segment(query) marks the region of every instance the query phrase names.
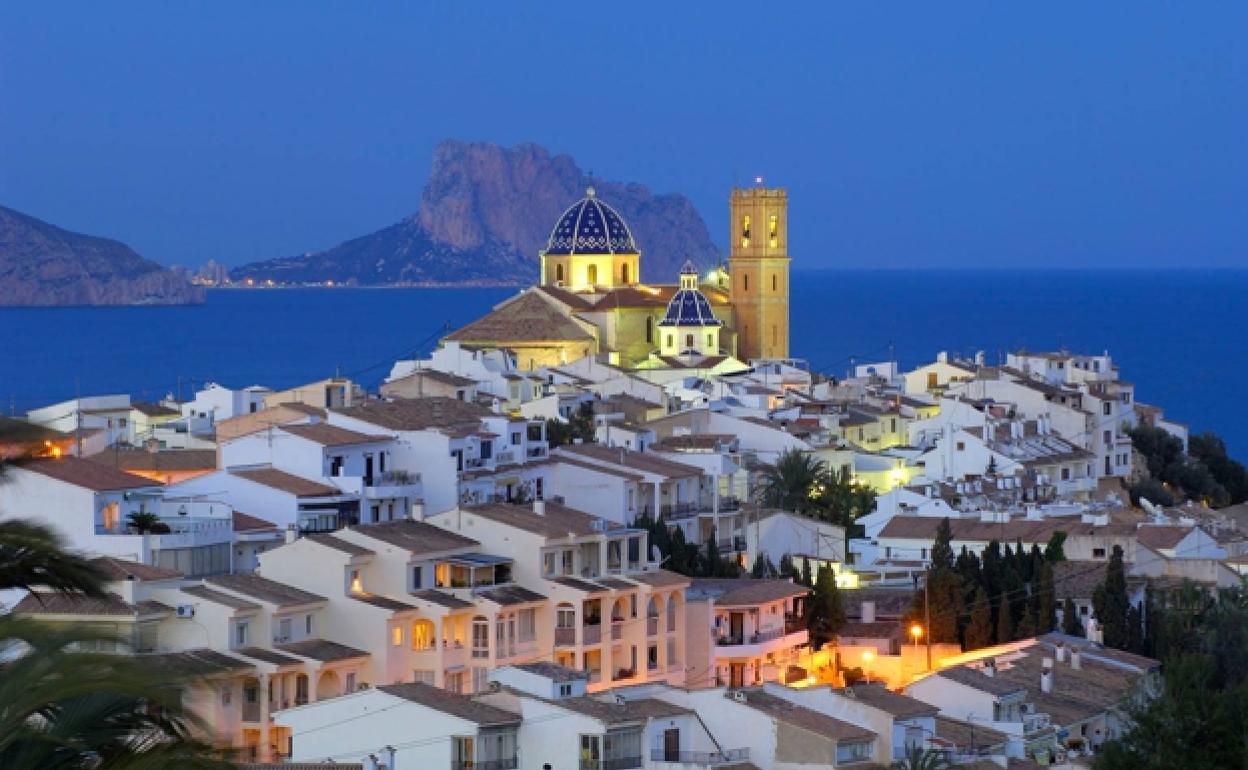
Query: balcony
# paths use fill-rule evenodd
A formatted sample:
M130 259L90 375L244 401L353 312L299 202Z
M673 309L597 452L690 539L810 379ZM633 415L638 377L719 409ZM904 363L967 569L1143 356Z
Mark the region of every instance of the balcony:
M643 767L643 758L642 756L608 759L602 759L598 760L581 758L579 765L580 770L637 770Z
M732 512L739 511L741 506L741 500L734 496L721 496L719 499L718 512Z
M258 723L262 721L261 716L260 702L244 702L241 711L241 718L243 722Z
M576 643L576 634L574 628L566 628L560 627L555 629L554 640L555 644L559 646L574 646Z
M728 538L721 538L716 541L718 549L723 553L727 553L745 551L747 548L745 537L739 535Z
M670 522L691 518L698 515L702 507L695 503L684 502L686 503L667 504L660 507L660 514L663 519Z
M621 640L623 637L624 619L613 619L611 627L611 638L614 640Z
M804 623L795 618L787 618L783 626L765 628L755 633L718 636L716 646L724 656L742 657L759 656L774 652L780 649L804 644L808 641L809 635Z
M601 625L587 625L583 627L583 645L589 645L598 644L601 640Z
M526 452L526 457L529 459L540 459L548 456L548 448L545 444L538 446L529 446Z
M647 636L656 636L659 631L659 617L647 617Z
M749 748L744 748L710 752L680 751L669 751L663 748L654 748L651 752L651 761L655 763L663 763L693 765L700 767L713 767L718 765L744 763L749 761Z

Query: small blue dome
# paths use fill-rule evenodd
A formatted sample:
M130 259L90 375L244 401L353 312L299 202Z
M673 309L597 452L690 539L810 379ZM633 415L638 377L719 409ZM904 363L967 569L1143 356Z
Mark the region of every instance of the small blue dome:
M639 252L628 227L616 211L596 198L594 189L589 187L585 197L566 210L552 231L543 254L553 255L574 254L614 254L618 253L635 254Z
M708 299L700 290L695 288L682 288L675 293L669 303L663 319L659 321L659 326L690 326L713 327L722 326L722 321L716 318L712 310Z

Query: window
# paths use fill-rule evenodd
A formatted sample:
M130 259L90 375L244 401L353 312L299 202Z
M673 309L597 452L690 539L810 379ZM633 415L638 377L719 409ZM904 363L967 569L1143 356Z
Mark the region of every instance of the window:
M870 758L871 750L871 741L850 743L838 742L836 752L836 760L837 764L864 761Z
M536 610L532 608L520 610L518 614L519 625L518 632L518 641L523 642L528 642L536 640Z
M964 451L965 449L965 442L960 441L956 443L956 450L959 451Z
M556 271L555 278L557 283L563 283L564 279L564 271L562 265L556 265Z
M569 606L563 605L557 608L556 615L556 628L575 628L575 609Z
M289 641L292 636L292 619L288 618L279 619L278 628L278 640L283 641Z
M667 347L670 348L674 346L674 335L668 334L666 338L667 342Z
M492 459L492 446L493 442L490 440L482 440L480 446L480 458L483 460Z
M248 623L245 621L239 621L235 626L235 632L234 637L235 647L243 647L247 646L248 640Z
M559 693L560 697L570 697L572 694L572 684L559 684Z
M741 230L741 247L748 247L750 242L751 232L751 218L748 214L742 217Z
M571 575L574 571L574 552L570 549L565 549L562 553L562 571L564 575Z
M628 263L621 264L621 282L628 285L630 278L630 269Z
M430 669L415 669L413 672L413 682L431 685L435 685L435 671Z
M748 275L744 274L742 276L743 286L743 290L748 291L749 289L749 284Z
M412 569L412 590L418 590L422 588L423 582L423 566L414 566Z
M774 249L778 244L778 217L775 215L770 215L768 223L768 228L769 246Z
M1103 443L1107 445L1112 444L1112 430L1103 430Z
M589 265L587 269L587 282L590 284L596 284L598 276L597 273L597 265Z
M645 339L647 343L653 343L653 317L647 317L645 324Z
M771 341L773 345L778 344L778 326L773 324L771 331Z
M1104 559L1106 556L1106 548L1093 548L1092 553L1094 559Z
M472 621L472 658L487 658L489 655L489 623L486 618L478 616Z
M330 461L330 475L336 477L341 476L343 470L344 460L343 456L331 456Z
M344 694L353 692L357 690L356 679L356 674L352 672L346 674L345 677Z
M391 629L392 641L392 645L396 647L402 646L403 642L403 630L401 626L396 626Z
M580 765L581 770L599 770L601 761L601 736L591 735L580 735Z
M521 443L521 432L512 432L510 441L511 445L515 446Z
M687 334L685 340L685 349L692 349L695 347L694 336L693 334Z
M549 577L556 573L556 552L547 552L543 554L543 576Z
M1112 403L1106 400L1103 404L1103 415L1110 415L1112 412Z
M706 344L709 349L714 347L714 340L712 334L708 334L706 338Z
M773 274L772 277L772 288L773 292L778 290L778 279L777 275Z
M362 592L362 584L359 570L351 570L350 575L350 591L353 593L358 593Z
M1061 478L1063 481L1070 480L1070 469L1064 466L1061 470Z
M489 669L482 667L474 667L472 670L472 692L476 693L485 691L488 686L488 675Z

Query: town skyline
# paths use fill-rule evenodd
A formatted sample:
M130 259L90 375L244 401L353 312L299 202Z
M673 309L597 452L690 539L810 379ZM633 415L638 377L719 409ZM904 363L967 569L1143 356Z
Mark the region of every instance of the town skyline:
M156 262L196 267L211 258L230 266L328 248L414 214L435 144L450 137L512 145L530 141L571 157L595 175L689 196L706 221L714 242L726 253L725 191L760 177L795 194L794 250L805 268L1160 267L1243 268L1245 150L1235 137L1243 116L1244 65L1232 33L1241 10L1093 9L1077 19L982 6L934 11L808 8L806 25L765 18L739 25L740 8L704 19L694 10L666 8L666 25L648 26L654 7L586 14L559 7L508 11L483 25L467 10L439 7L364 17L323 8L293 14L281 4L249 10L244 22L200 8L5 8L0 31L7 155L0 173L0 203L72 230L117 238ZM594 39L636 40L634 56L594 58ZM560 55L537 54L546 38L560 40Z

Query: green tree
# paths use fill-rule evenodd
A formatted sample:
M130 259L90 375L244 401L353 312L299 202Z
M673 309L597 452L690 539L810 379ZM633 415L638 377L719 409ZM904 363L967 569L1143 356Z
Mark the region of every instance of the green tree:
M1072 598L1068 597L1064 600L1062 624L1063 632L1072 636L1084 636L1084 630L1076 607Z
M1248 500L1248 469L1241 463L1229 457L1224 441L1215 434L1208 432L1192 436L1189 440L1189 455L1207 467L1216 482L1226 490L1229 504L1237 504Z
M595 423L593 405L592 401L584 401L571 414L566 422L555 418L548 418L546 425L547 440L551 448L563 445L575 443L578 439L583 443L593 443L595 439Z
M997 612L997 617L995 637L996 643L1000 644L1007 643L1014 640L1014 627L1009 602L1007 598L1003 596L1000 600Z
M797 583L801 583L801 574L794 563L791 555L786 553L781 558L778 568L780 577Z
M807 557L803 557L802 562L800 578L800 583L808 587L814 587L814 582L811 564Z
M1067 533L1059 530L1054 532L1047 543L1044 552L1045 559L1051 563L1058 563L1066 560L1064 549L1064 544L1067 538Z
M969 651L989 646L993 643L994 633L991 606L988 596L981 585L976 590L970 616L970 621L966 629L964 648Z
M757 578L765 578L776 577L778 573L776 566L772 563L765 552L761 552L757 555L751 570L752 577Z
M170 532L170 528L156 514L145 511L139 511L130 514L127 520L127 526L131 529L140 534L148 533L155 534L164 534Z
M1046 560L1040 565L1036 588L1037 595L1036 618L1036 632L1042 635L1051 631L1057 626L1055 578L1052 565Z
M931 749L925 749L917 745L907 745L904 756L893 761L889 770L951 770L956 767L944 752Z
M1127 649L1129 644L1128 615L1129 606L1122 547L1115 545L1112 552L1110 561L1107 566L1105 579L1093 592L1092 602L1095 616L1103 632L1103 640L1106 645L1118 649Z
M812 647L817 651L825 643L834 639L846 622L846 615L842 595L835 581L835 574L830 567L822 566L818 572L813 593L808 599L807 610L807 626L810 633Z
M756 497L763 505L808 515L815 507L815 499L820 484L825 478L827 470L825 464L808 453L795 449L783 451L774 464L766 468L756 490Z
M1173 506L1176 502L1175 497L1160 480L1153 478L1148 478L1135 483L1128 487L1128 492L1131 504L1137 507L1141 506L1141 498L1153 504L1165 507Z

